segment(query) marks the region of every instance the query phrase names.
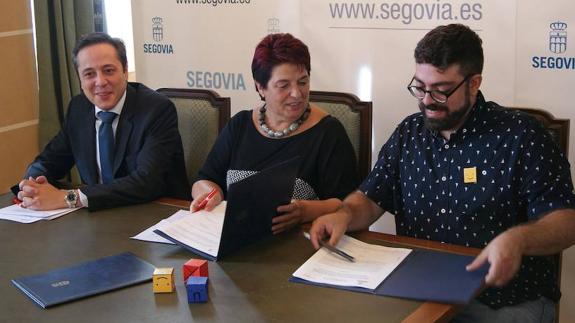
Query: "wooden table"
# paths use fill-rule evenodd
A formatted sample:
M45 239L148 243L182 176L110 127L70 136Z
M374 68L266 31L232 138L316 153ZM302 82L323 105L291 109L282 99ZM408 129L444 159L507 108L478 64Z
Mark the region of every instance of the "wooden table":
M209 302L204 304L188 304L181 266L187 259L199 257L177 246L137 241L129 238L172 214L181 207L187 207L186 201L162 200L163 204L151 203L90 213L86 210L80 210L51 221L41 221L28 225L0 219L0 281L2 285L0 307L0 322L250 322L446 322L458 309L450 305L378 296L287 282L292 273L314 253L311 244L296 230L255 243L220 261L209 263ZM176 294L154 294L150 282L47 309L40 308L10 283L10 279L40 273L94 259L128 251L158 267L174 267L176 274ZM419 247L451 251L464 254L475 254L478 250L371 232L362 232L354 236L367 242L395 246ZM9 205L10 195L0 196L0 206Z

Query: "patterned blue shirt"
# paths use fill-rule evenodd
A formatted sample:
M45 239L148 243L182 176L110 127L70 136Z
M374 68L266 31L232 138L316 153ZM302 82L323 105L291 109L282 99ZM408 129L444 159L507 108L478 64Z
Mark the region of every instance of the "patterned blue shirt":
M482 248L498 235L514 225L538 219L550 211L575 207L575 199L568 161L548 133L537 120L521 112L503 108L492 102L486 102L480 92L469 117L460 129L446 141L439 133L426 128L422 114L417 113L406 118L398 127L381 149L378 161L373 170L360 187L361 191L385 210L395 215L397 234L471 247ZM524 257L519 273L505 288L488 288L478 299L493 308L516 304L543 296L556 301L560 298L554 261L558 258L550 257Z

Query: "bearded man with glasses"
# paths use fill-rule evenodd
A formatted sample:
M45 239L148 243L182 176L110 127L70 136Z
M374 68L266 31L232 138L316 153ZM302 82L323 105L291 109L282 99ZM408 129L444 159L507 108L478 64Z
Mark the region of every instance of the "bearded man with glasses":
M345 232L366 229L386 211L395 215L396 234L484 249L466 269L472 271L486 264L490 266L485 280L488 287L455 318L455 322L553 322L555 315L555 305L560 296L553 255L575 243L575 199L568 160L542 125L528 115L486 101L479 89L482 81L483 56L482 41L474 31L460 23L434 28L418 43L415 52L415 72L407 89L417 100L420 112L408 117L399 125L380 151L379 158L371 173L356 191L347 196L338 210L315 220L310 231L312 243L318 248L318 240L329 237L330 245L335 245Z

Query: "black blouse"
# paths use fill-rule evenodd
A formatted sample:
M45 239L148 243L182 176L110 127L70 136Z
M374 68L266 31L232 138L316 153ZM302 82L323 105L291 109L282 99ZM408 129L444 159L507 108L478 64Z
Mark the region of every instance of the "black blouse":
M259 133L252 122L252 111L246 109L236 114L228 123L217 139L199 173L197 180L209 180L218 184L226 194L229 185L268 167L272 166L298 155L303 157L294 187L293 199L312 199L343 198L357 188L359 182L354 151L350 141L341 123L336 119L330 116L326 116L311 128L301 133L286 138L274 139L266 137Z

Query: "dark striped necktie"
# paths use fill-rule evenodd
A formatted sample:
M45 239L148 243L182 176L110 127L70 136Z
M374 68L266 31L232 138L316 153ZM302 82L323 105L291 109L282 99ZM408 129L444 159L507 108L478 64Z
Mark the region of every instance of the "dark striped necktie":
M101 121L98 135L99 147L99 153L102 183L106 184L111 182L114 176L113 172L114 150L114 136L112 124L117 114L113 112L99 111L98 116Z

